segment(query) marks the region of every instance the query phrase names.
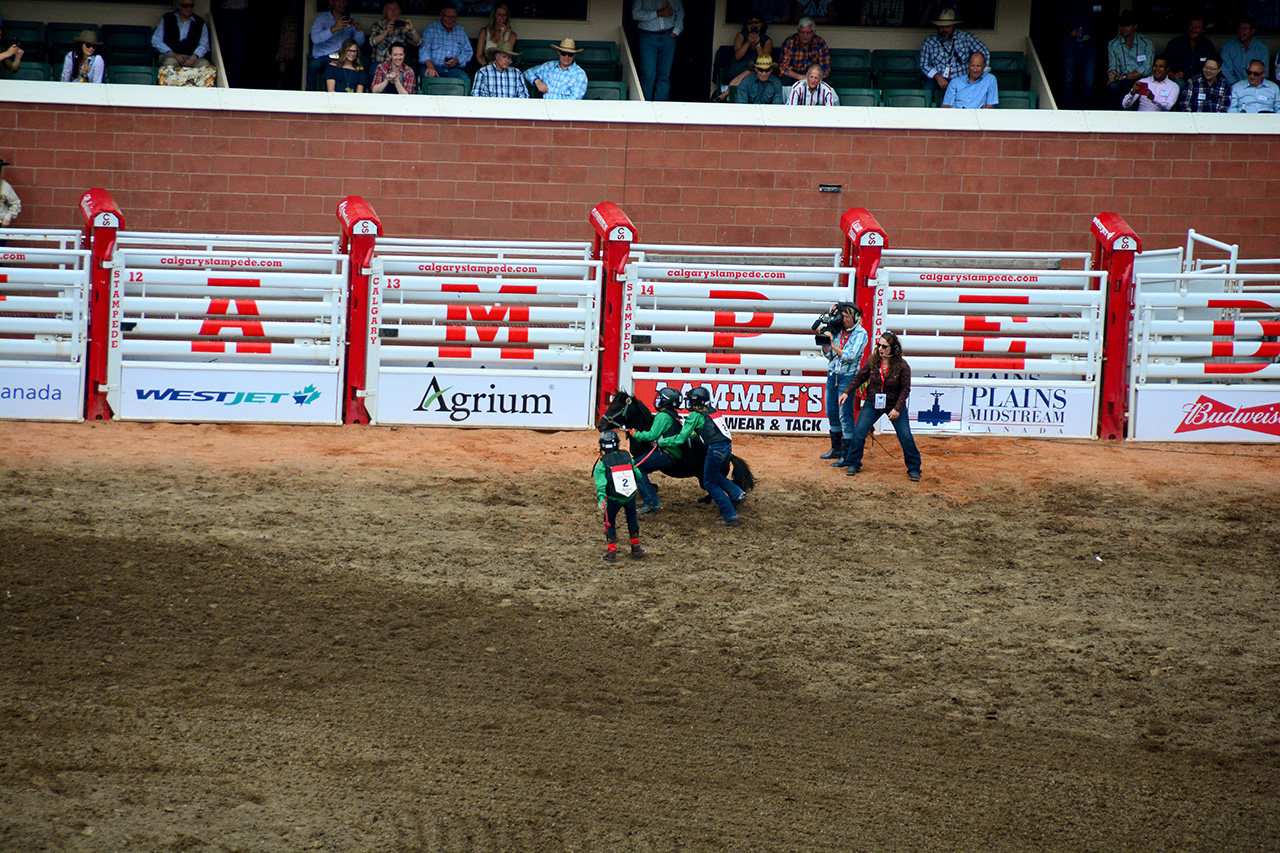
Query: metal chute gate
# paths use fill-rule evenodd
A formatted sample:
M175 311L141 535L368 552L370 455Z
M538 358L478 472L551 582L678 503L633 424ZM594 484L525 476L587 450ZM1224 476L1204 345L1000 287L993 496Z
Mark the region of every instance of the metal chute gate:
M0 239L21 245L0 245L0 418L83 421L86 378L90 252L78 250L80 235L74 231L40 231L29 229L0 229Z
M590 243L383 239L378 241L369 269L364 385L360 393L371 423L462 426L509 426L527 428L578 428L590 423L599 354L599 303L601 288L601 262L593 260Z
M699 384L708 388L716 405L734 430L778 434L826 433L825 380L827 364L814 340L813 320L838 301L852 301L851 269L842 265L839 249L685 246L634 244L624 279L619 384L648 401L660 387L673 387L682 393Z

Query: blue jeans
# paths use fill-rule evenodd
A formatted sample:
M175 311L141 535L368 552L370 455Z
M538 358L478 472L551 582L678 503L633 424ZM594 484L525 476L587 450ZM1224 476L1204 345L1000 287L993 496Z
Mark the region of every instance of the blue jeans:
M848 440L853 437L855 426L855 389L850 389L849 395L844 404L840 405L838 401L841 388L852 380L852 375L836 375L828 374L827 383L827 415L829 422L829 431L842 433L844 439Z
M735 520L738 515L733 503L744 495L744 491L721 473L723 462L732 454L732 443L728 441L719 441L708 446L703 472L703 487L716 505L725 521Z
M1063 95L1063 109L1089 109L1092 103L1097 63L1097 39L1092 39L1081 42L1069 35L1061 40L1062 58Z
M865 402L858 416L853 437L846 456L850 468L854 470L860 469L866 440L877 419L888 411L875 408ZM921 457L910 431L908 413L904 410L898 418L890 421L893 425L903 452L903 458L909 474L919 474L921 470Z
M471 78L461 66L451 68L442 64L436 64L436 69L438 76L443 78L448 77L456 78L470 81Z
M676 464L676 460L662 449L655 448L636 462L636 467L642 474L637 483L640 496L646 507L659 507L660 503L656 489L650 481L647 475L652 472L665 470Z
M658 33L641 31L639 39L640 65L640 80L645 99L649 101L665 101L669 100L670 73L675 54L676 40L668 31Z
M622 503L606 499L606 504L604 514L606 542L616 542L617 536L616 519L619 509L624 510L630 538L635 539L639 534L639 524L636 505L634 498Z

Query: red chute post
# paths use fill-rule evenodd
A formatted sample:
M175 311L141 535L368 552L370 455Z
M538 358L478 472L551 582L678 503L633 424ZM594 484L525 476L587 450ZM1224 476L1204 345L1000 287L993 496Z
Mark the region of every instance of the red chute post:
M1119 440L1125 437L1128 418L1128 393L1129 345L1134 297L1133 273L1135 256L1142 251L1140 238L1118 214L1104 211L1092 219L1091 230L1095 240L1094 269L1106 272L1107 291L1104 337L1104 356L1099 419L1099 437L1106 440Z
M86 370L86 389L85 400L87 420L110 420L112 416L106 393L109 348L121 342L108 340L111 311L121 311L123 306L110 306L109 301L111 272L107 265L113 258L117 232L124 227L123 215L113 197L104 189L95 188L85 192L80 201L80 210L83 216L82 246L90 250L89 339Z
M841 232L844 238L843 261L844 266L857 268L854 277L854 301L862 312L864 325L870 334L872 330L873 302L875 289L873 285L881 259L881 253L888 243L885 232L873 215L863 208L851 208L842 215L840 223Z
M595 232L593 247L593 259L603 261L603 290L600 315L600 355L599 386L597 390L597 418L603 415L609 403L610 395L618 388L621 360L630 355L621 351L622 323L631 320L622 316L625 301L621 276L630 260L630 249L636 235L635 226L615 203L605 201L592 209L590 219Z
M368 321L369 273L377 238L383 234L381 223L371 205L359 196L349 196L339 203L336 214L342 229L340 251L349 257L348 281L347 336L345 367L345 392L343 408L343 423L368 424L371 420L364 403L368 346Z

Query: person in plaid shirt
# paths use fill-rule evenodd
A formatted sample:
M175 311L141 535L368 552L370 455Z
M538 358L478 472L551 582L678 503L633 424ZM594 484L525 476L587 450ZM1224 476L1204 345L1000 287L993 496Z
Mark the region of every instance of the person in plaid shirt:
M439 21L430 25L424 30L419 51L419 61L427 77L447 76L470 80L464 69L473 57L474 51L469 37L463 29L457 26L458 10L454 3L446 3L441 9Z
M528 98L527 86L520 71L512 67L513 58L519 55L506 40L499 44L489 46L486 50L487 64L477 72L471 95L478 97Z
M924 79L923 88L930 91L945 91L950 80L967 75L970 56L976 52L982 54L986 63L990 62L990 50L977 38L967 31L955 29L961 22L952 9L944 9L932 24L937 27L937 32L924 40L919 56L919 68Z
M539 90L546 99L582 100L586 92L589 81L584 70L576 64L576 54L583 51L576 48L576 41L571 38L565 38L557 45L553 45L557 53L558 60L547 62L524 71L524 79Z
M1216 58L1212 57L1205 60L1200 76L1189 79L1180 99L1178 110L1186 112L1227 112L1230 100L1230 90L1221 74L1221 62Z
M416 90L416 75L413 69L405 65L405 46L401 44L393 44L389 50L390 58L376 67L371 88L372 93L414 94Z
M815 22L810 16L799 19L797 32L783 41L780 67L783 80L802 81L806 79L808 68L816 62L821 68L823 80L830 74L830 58L828 44L814 32Z

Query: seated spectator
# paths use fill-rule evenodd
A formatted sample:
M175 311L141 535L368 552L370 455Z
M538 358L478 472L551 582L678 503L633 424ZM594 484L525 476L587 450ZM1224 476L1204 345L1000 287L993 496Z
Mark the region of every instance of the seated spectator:
M759 105L783 105L787 99L787 89L773 73L776 66L771 56L767 55L757 58L753 65L754 73L752 77L739 84L736 94L736 103Z
M0 52L0 66L11 72L15 72L19 70L24 52L18 43L14 43L7 48ZM3 24L3 19L0 15L0 28Z
M212 66L207 58L210 52L209 29L204 20L193 13L194 0L174 0L175 11L164 14L152 35L151 43L153 48L160 56L160 66L167 67L206 68Z
M528 98L527 86L521 72L512 66L514 58L519 55L509 43L504 42L490 45L487 49L486 64L477 72L472 92L472 96L483 97Z
M955 28L964 21L957 19L954 10L946 9L932 23L937 29L936 33L926 38L920 50L918 64L924 80L922 88L931 91L945 91L950 80L967 74L968 58L975 52L981 53L985 63L989 62L989 51L983 43L969 32Z
M1228 84L1233 87L1237 82L1247 82L1247 70L1250 63L1255 60L1261 61L1265 69L1269 63L1269 51L1266 45L1254 38L1255 24L1253 18L1245 17L1240 20L1237 27L1237 37L1224 45L1220 55L1222 62L1222 72Z
M426 77L448 76L466 80L471 80L465 69L475 54L466 31L457 26L458 8L447 2L441 9L439 21L431 24L424 30L418 56Z
M405 63L405 44L393 44L389 49L389 59L377 66L370 88L371 93L415 94L417 85L417 75L414 69Z
M318 88L318 79L320 74L329 64L332 56L339 54L343 43L347 40L354 40L359 47L365 44L366 36L359 22L347 14L347 0L329 0L330 10L317 15L311 28L312 54L308 66L308 88Z
M817 23L829 24L837 22L836 3L832 0L800 0L794 3L793 16L797 18L808 17L813 19Z
M322 74L325 89L329 92L363 93L365 89L365 71L360 61L360 48L354 39L348 39L340 46L339 57L327 66Z
M823 81L822 65L815 62L807 69L806 78L798 82L791 87L787 101L788 105L806 105L839 106L839 99L833 88Z
M517 40L517 33L510 28L510 15L507 5L499 5L494 7L493 11L485 25L478 35L476 51L479 64L483 67L493 60L489 57L489 50L491 46L505 43L510 48L514 48Z
M1178 109L1185 112L1227 112L1229 107L1231 91L1225 80L1221 75L1221 63L1216 57L1210 57L1203 62L1201 75L1188 80L1182 94Z
M17 218L21 211L22 205L20 200L13 188L3 177L3 168L10 164L0 157L0 227L7 228L12 227L13 220Z
M404 46L406 50L411 46L416 47L422 43L422 37L416 30L412 21L401 17L401 5L395 0L383 4L382 10L383 18L371 25L368 36L372 51L373 62L379 66L389 61L391 48L398 44Z
M903 0L863 0L860 22L862 26L901 26L904 18L904 5Z
M1187 34L1170 39L1165 52L1169 66L1169 78L1182 87L1187 81L1200 76L1203 64L1208 58L1217 58L1218 54L1213 42L1204 36L1205 22L1199 18L1192 18L1188 23Z
M1123 109L1130 109L1136 104L1139 111L1170 111L1177 101L1179 94L1178 85L1168 78L1168 63L1166 57L1159 55L1153 61L1153 74L1135 81L1129 93L1124 96L1122 103Z
M785 84L794 81L805 81L809 67L816 62L822 68L822 80L829 75L830 63L829 45L814 31L815 23L812 18L804 17L799 20L797 32L784 40L782 47L781 62L781 75Z
M995 77L987 72L987 60L980 52L974 51L969 59L967 76L951 81L945 91L942 107L962 109L985 109L995 107L998 103L998 86Z
M587 77L582 68L576 65L576 56L581 50L576 48L576 41L571 38L565 38L555 47L558 57L557 61L548 61L525 71L524 78L529 84L535 86L545 99L565 99L580 100L584 97L588 83Z
M73 39L77 47L66 54L61 80L65 82L96 83L104 83L105 61L96 52L103 44L97 40L95 32L91 30L84 30Z
M1154 46L1152 42L1137 33L1137 23L1133 11L1125 10L1120 13L1118 21L1118 36L1108 43L1108 66L1107 107L1113 109L1119 109L1124 96L1132 87L1134 82L1150 74L1154 60Z
M1275 113L1280 96L1280 86L1265 78L1266 68L1264 63L1255 59L1248 66L1245 79L1232 86L1228 112L1259 113Z
M767 34L767 23L758 15L752 15L743 26L741 32L735 35L731 59L723 77L727 82L722 85L716 100L726 101L730 86L740 86L744 80L755 75L756 68L755 64L760 57L769 57L772 68L773 41Z

